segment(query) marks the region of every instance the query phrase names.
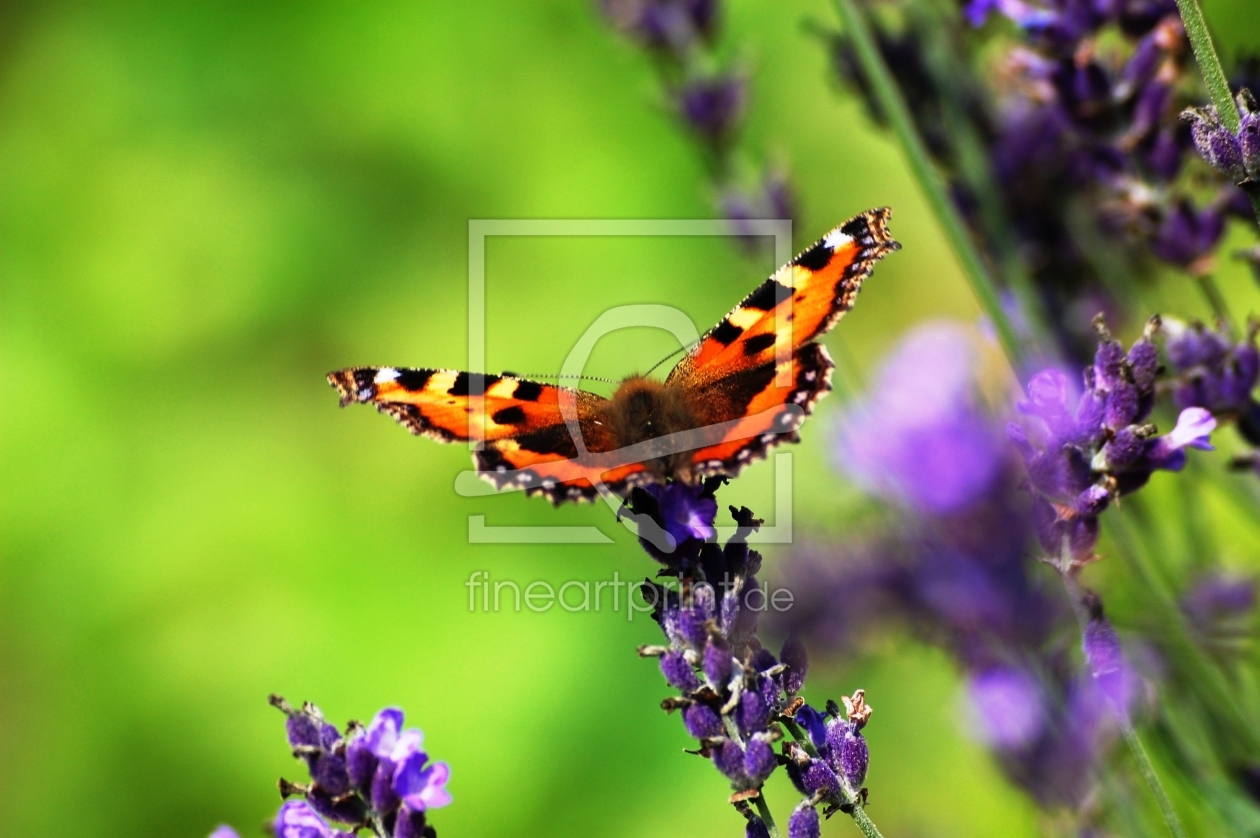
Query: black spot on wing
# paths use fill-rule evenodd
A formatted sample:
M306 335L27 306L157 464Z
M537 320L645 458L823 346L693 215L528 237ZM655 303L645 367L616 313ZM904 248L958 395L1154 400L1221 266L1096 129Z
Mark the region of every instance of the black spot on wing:
M502 425L518 425L524 423L526 416L524 410L518 406L511 406L499 410L492 414L492 419L495 424Z
M743 333L743 329L730 323L729 320L724 319L709 333L711 337L726 346L728 346L736 340Z
M745 355L749 357L754 356L766 349L775 344L777 337L774 333L767 333L750 337L743 345L743 351Z
M398 385L411 392L422 391L434 372L429 370L403 369L398 371L398 376L395 380Z
M772 278L764 283L746 299L741 307L768 311L792 296L793 291Z
M486 388L500 380L499 376L476 373L461 372L447 392L450 396L458 396L483 395Z
M834 252L822 239L809 249L797 256L792 263L812 271L823 270L830 261Z
M543 385L536 382L522 380L518 382L517 386L513 392L512 397L519 400L535 402L539 399L543 391Z
M521 449L540 454L556 454L568 458L573 458L577 456L577 450L566 424L557 424L517 438L517 442Z

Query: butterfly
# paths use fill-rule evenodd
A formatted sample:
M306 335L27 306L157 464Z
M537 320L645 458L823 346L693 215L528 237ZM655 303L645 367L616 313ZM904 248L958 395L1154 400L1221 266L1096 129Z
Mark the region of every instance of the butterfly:
M343 407L354 402L371 404L414 433L445 442L478 442L473 457L479 475L500 489L521 488L528 494L543 494L557 505L568 500L593 500L602 490L623 497L636 485L673 480L694 483L717 474L732 477L775 444L798 441L797 428L830 386L833 364L824 346L814 342L851 309L862 284L880 258L901 247L887 232L888 208L867 211L839 225L778 270L690 348L662 383L637 374L624 378L610 399L579 389L538 382L508 374L494 375L438 369L357 366L328 374Z

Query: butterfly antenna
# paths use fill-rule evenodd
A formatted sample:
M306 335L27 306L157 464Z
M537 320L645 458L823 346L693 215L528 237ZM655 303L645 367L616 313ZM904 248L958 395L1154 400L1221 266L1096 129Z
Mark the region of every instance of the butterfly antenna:
M601 377L581 375L570 375L550 373L541 374L533 373L520 373L512 371L504 371L501 375L524 379L551 379L564 380L562 379L596 381L611 384L620 384L617 380Z
M688 351L698 343L698 341L691 344L677 348L663 358L651 367L644 375L645 377L653 372L657 368L681 352Z

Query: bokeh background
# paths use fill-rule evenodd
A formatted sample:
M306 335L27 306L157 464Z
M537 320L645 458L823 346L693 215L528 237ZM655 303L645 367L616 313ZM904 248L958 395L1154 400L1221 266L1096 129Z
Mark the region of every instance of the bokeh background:
M430 753L452 763L455 804L434 816L441 835L735 835L743 829L721 777L687 748L683 727L656 706L667 688L634 648L659 636L650 621L600 613L469 613L466 581L475 570L524 583L640 578L655 568L604 506L559 509L519 496L461 498L452 485L469 463L466 450L416 440L366 408L340 412L323 374L354 363L460 367L466 362L467 226L469 218L706 218L714 213L700 160L665 112L644 56L614 36L588 2L0 3L0 376L0 831L7 835L202 836L223 821L252 836L277 807L276 776L302 779L266 694L315 700L337 724L396 703L426 732ZM852 317L826 340L855 387L908 326L930 317L976 321L977 311L895 149L828 80L826 56L806 24L834 20L825 0L730 3L724 25L753 76L747 144L789 164L803 209L797 246L862 209L892 204L903 251L882 264ZM488 368L556 372L576 337L607 307L636 301L674 304L705 329L773 268L768 252L746 254L726 239L547 239L492 239L487 252ZM814 703L865 686L872 703L872 814L890 836L1038 835L1038 816L966 734L956 674L943 654L893 636L858 662L816 665L807 694ZM840 539L868 502L831 469L827 445L839 395L807 425L795 461L795 529ZM496 524L595 524L614 545L469 545L468 515ZM649 366L673 348L666 334L638 329L602 341L587 372L615 378ZM1254 0L1207 0L1206 11L1226 50L1260 47ZM758 464L723 499L769 510L773 469ZM1152 305L1205 314L1197 297L1175 277L1145 290ZM1230 263L1218 277L1237 311L1260 310L1250 278ZM792 799L781 771L770 785L770 803ZM824 834L856 834L841 817ZM779 548L767 548L770 584Z

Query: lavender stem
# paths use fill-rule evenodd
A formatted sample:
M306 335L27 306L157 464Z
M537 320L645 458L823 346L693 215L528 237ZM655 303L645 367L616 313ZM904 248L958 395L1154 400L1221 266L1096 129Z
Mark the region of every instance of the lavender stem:
M1225 324L1232 338L1235 331L1228 307L1224 297L1214 279L1209 273L1199 276L1196 282L1217 319Z
M1240 128L1240 118L1229 85L1202 12L1198 0L1177 0L1184 26L1202 76L1222 124L1232 133L1237 134ZM1260 195L1253 191L1248 192L1258 222L1260 222Z
M1143 778L1154 796L1166 825L1175 838L1186 838L1187 834L1149 758L1124 708L1112 701L1111 704L1121 728L1125 740Z
M753 799L759 815L766 826L768 831L773 838L782 838L767 803L764 798L764 785L758 796Z
M858 59L876 97L901 145L911 170L952 247L975 297L993 324L1000 344L1012 366L1018 371L1023 369L1023 347L1000 301L997 287L973 241L952 207L944 186L914 125L906 104L876 45L865 19L852 0L834 0L834 4L846 30L854 45Z

